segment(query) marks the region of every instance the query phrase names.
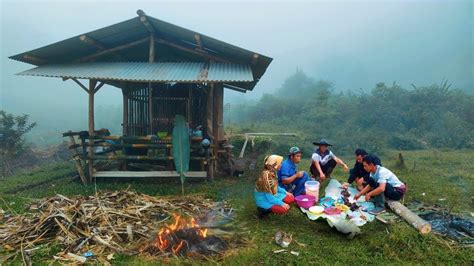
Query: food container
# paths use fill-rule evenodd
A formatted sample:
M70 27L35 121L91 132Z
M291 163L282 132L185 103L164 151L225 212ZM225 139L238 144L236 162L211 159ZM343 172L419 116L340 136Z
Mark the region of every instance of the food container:
M315 201L316 200L314 196L308 195L300 195L294 198L296 202L298 207L303 207L301 208L309 209L310 207L314 205Z
M318 215L323 213L324 211L324 207L320 206L313 206L309 208L309 213L310 211L313 215L314 214Z
M305 184L305 194L308 195L314 196L316 201L318 201L319 195L319 191L320 183L317 181L306 181Z
M340 210L341 212L345 212L351 209L350 208L350 207L347 206L343 204L337 204L336 203L335 208Z
M330 215L337 215L341 214L341 211L338 209L334 207L328 207L330 208L326 208L324 211L325 214Z

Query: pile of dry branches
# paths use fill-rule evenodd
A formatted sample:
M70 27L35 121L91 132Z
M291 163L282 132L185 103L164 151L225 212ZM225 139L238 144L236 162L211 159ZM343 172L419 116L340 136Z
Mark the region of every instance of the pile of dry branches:
M127 254L137 254L140 246L154 238L158 230L177 213L184 216L199 217L210 212L218 212L225 216L230 212L224 205L198 196L163 197L157 198L127 190L112 192L101 192L93 196L83 196L67 197L59 194L53 197L41 200L31 205L31 215L14 215L5 217L0 222L0 246L12 252L4 260L17 255L21 255L23 262L28 264L30 255L42 246L52 244L60 245L62 249L53 259L59 260L84 262L89 257L101 261L111 260L114 253Z

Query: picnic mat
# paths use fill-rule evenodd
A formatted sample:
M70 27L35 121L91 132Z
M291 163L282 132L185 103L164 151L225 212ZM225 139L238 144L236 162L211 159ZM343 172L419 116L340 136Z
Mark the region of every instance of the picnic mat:
M360 227L364 225L368 222L372 222L376 217L368 212L376 206L371 202L366 202L363 195L357 202L353 197L358 193L357 189L350 187L348 189L349 195L348 199L350 203L356 202L359 207L357 210L352 211L349 207L345 207L342 192L343 192L342 187L340 182L334 179L331 179L328 185L325 189L325 197L321 198L314 206L322 206L326 211L320 214L315 214L304 208L299 209L311 220L325 219L331 227L335 227L338 231L348 235L348 238L352 238L361 232Z

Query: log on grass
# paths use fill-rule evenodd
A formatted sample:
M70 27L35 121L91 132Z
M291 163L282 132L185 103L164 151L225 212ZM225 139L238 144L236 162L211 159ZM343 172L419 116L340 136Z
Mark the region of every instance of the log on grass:
M410 210L398 201L394 201L389 200L387 203L390 209L407 221L407 222L415 228L422 234L427 234L431 232L431 227L430 223L424 220Z

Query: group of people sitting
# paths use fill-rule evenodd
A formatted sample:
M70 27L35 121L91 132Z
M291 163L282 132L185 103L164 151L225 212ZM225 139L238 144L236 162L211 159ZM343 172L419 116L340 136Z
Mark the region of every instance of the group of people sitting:
M296 196L301 195L305 193L305 182L312 180L316 180L322 182L330 178L333 171L337 165L341 165L345 172L349 172L348 180L341 186L346 187L354 183L360 193L355 194L355 199L359 199L364 194L366 201L373 201L376 207L370 212L373 214L379 214L385 211L385 198L392 200L400 200L404 195L406 191L406 185L392 172L388 169L382 166L380 159L375 155L368 154L364 149L358 149L354 152L356 161L354 167L350 170L343 160L337 157L328 147L332 146L326 139L322 139L318 142L313 142L316 148L311 157L311 162L310 169L311 177L306 171L298 171L297 166L300 162L302 157L302 151L297 147L290 147L287 159L277 155L273 155L267 156L264 160L264 168L257 179L254 193L259 217L264 217L270 213L283 214L287 213Z

